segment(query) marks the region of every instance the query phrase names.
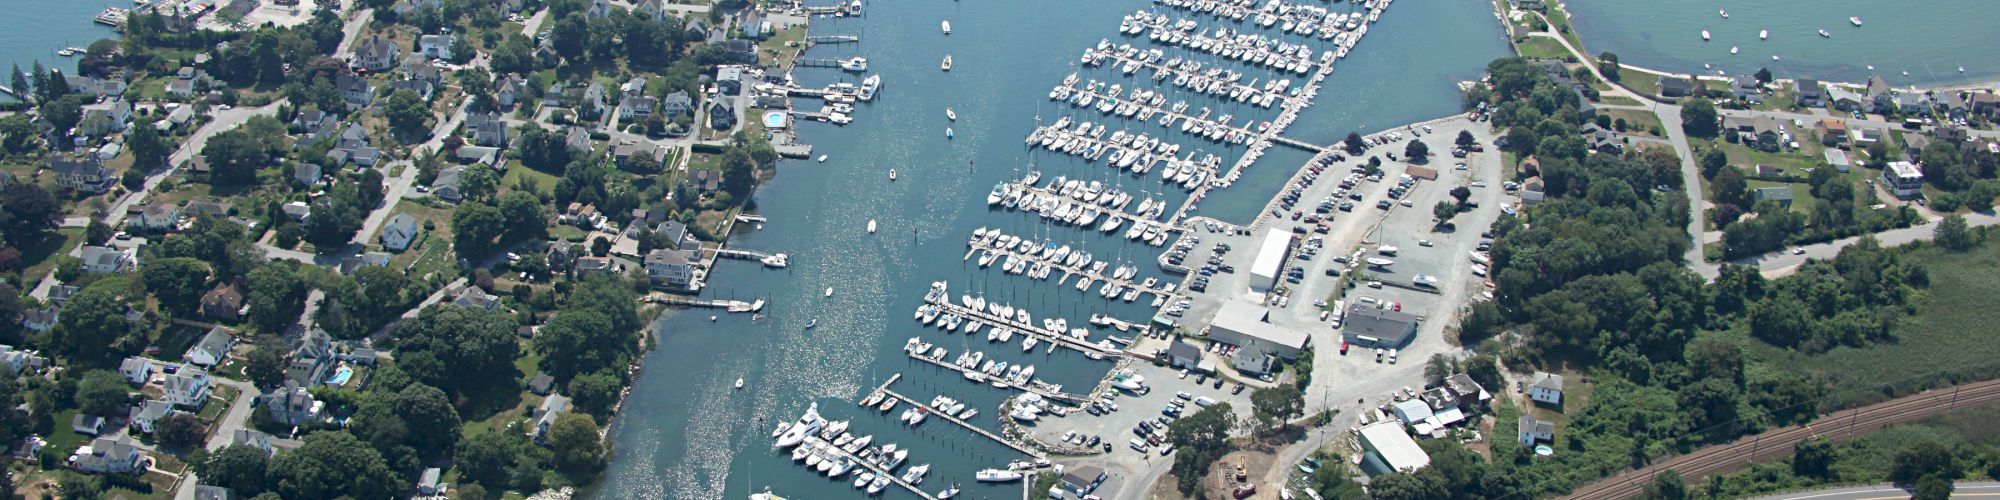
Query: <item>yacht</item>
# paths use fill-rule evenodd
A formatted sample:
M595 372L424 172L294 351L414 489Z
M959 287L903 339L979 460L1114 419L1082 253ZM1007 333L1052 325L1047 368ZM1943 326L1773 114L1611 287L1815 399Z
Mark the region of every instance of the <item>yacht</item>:
M930 468L930 464L921 464L910 469L900 478L905 482L915 485L919 484L923 481L923 476L927 474Z
M941 68L943 71L947 71L951 70L953 63L951 55L946 55L943 59L941 64Z
M810 435L818 432L824 423L817 412L817 405L813 402L799 420L777 438L776 444L779 449L797 445Z
M991 469L979 470L975 475L976 480L982 482L1010 482L1019 480L1024 477L1022 473L1011 470Z
M872 75L864 80L857 93L857 98L862 101L871 101L882 83L879 75Z
M864 57L855 57L840 61L840 66L843 70L855 72L863 72L867 71L868 65L868 60Z

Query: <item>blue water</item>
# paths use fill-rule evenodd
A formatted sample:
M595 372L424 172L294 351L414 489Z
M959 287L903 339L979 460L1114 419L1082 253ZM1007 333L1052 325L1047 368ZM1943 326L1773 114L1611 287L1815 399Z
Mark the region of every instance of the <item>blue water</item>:
M1085 248L1100 258L1140 264L1144 276L1163 276L1152 262L1160 250L1073 228L1048 228L1017 212L991 212L982 201L989 187L1031 168L1184 199L1185 191L1162 186L1156 173L1141 178L1022 146L1032 127L1070 113L1101 122L1046 99L1047 91L1075 68L1080 50L1114 34L1121 15L1151 5L1140 1L1080 2L1053 0L970 2L883 0L869 3L863 19L814 19L815 34L861 34L863 43L815 47L812 57L866 56L885 81L881 97L861 107L848 127L802 122L800 132L829 162L788 161L756 197L759 212L771 217L761 230L738 236L731 246L791 253L791 268L774 272L746 262L724 262L714 271L707 297L770 300L767 320L701 311L671 312L656 322L660 339L611 433L618 454L603 484L590 493L605 498L737 498L767 488L787 496L856 497L861 493L770 452L770 430L816 401L828 419L852 419L853 431L914 449L911 464L932 463L927 492L958 481L969 498L1018 498L1020 485L988 486L971 482L972 472L1020 458L998 445L934 419L914 431L851 403L895 372L905 373L896 390L921 399L946 393L981 409L973 423L991 428L1005 393L905 359L898 348L914 334L958 352L968 347L1009 362L1036 364L1038 377L1080 391L1094 384L1110 365L1069 352L1022 354L1017 345L988 345L982 336L944 335L908 319L930 281L948 280L955 294L968 290L1030 310L1038 317L1064 316L1077 326L1093 312L1142 321L1154 314L1145 302L1104 301L1095 294L984 270L960 260L974 227L998 227ZM1314 106L1287 135L1320 143L1334 142L1352 130L1372 130L1458 111L1456 80L1475 78L1485 63L1506 53L1501 33L1484 0L1424 0L1398 2L1329 81ZM1281 147L1272 149L1237 186L1209 198L1197 213L1245 222L1308 155ZM832 69L801 69L794 75L807 86L860 78ZM1185 148L1217 153L1230 162L1243 151L1174 134ZM1275 118L1275 111L1215 102L1194 102L1260 120ZM1084 70L1082 77L1131 85L1134 80L1109 70ZM947 52L956 63L948 74L937 69ZM940 35L939 20L953 23L953 35ZM875 236L863 231L871 218L881 227ZM742 392L729 387L738 376L748 381ZM947 124L945 107L953 107L960 119ZM1160 132L1131 122L1129 130Z
M75 59L57 56L56 51L69 46L84 47L99 39L116 37L109 27L93 23L92 18L106 7L131 7L130 1L114 0L0 0L0 12L5 12L4 20L0 22L0 51L0 72L9 71L13 65L18 65L27 72L37 60L49 68L70 71L75 70ZM5 76L0 74L0 85L6 85ZM0 94L0 100L9 100L7 96Z
M1940 85L1992 79L2000 75L2000 58L1994 55L2000 44L2000 31L1993 28L2000 15L1991 0L1929 0L1914 2L1884 2L1869 0L1840 0L1732 2L1713 0L1591 0L1568 2L1577 29L1589 53L1609 51L1619 54L1621 62L1674 72L1714 74L1715 69L1703 70L1704 63L1736 75L1767 67L1779 78L1816 78L1832 81L1859 82L1877 74L1893 85ZM1857 28L1848 23L1848 16L1863 17L1864 26ZM1708 29L1714 38L1704 43L1698 33ZM1769 30L1769 40L1758 40L1759 30ZM1833 37L1823 39L1816 32L1825 28ZM1717 11L1727 9L1731 17L1723 20ZM1741 48L1737 55L1728 54L1732 45Z

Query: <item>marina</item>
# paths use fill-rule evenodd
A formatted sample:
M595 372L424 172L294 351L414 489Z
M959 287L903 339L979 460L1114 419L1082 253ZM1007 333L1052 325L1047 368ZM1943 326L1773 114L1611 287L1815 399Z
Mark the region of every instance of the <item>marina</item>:
M948 330L958 330L957 325L970 320L998 330L996 339L1014 334L1023 335L1023 351L1032 350L1038 342L1051 351L1059 347L1075 350L1092 359L1104 359L1120 355L1121 351L1117 344L1124 340L1112 338L1093 343L1088 341L1087 331L1081 328L1069 329L1067 319L1044 317L1041 325L1033 323L1034 316L1024 308L1018 308L993 302L989 303L967 296L960 302L971 302L983 307L951 303L944 282L937 282L925 299L926 304L918 307L914 318L927 326L937 325ZM978 328L969 328L965 335L973 335Z
M1047 280L1056 271L1062 271L1063 275L1057 282L1058 286L1066 285L1071 277L1080 277L1075 286L1078 291L1084 291L1094 284L1101 284L1097 295L1107 299L1123 298L1124 302L1134 302L1142 293L1155 295L1156 301L1163 301L1171 296L1172 282L1162 285L1157 278L1148 278L1141 282L1134 280L1139 272L1137 265L1124 265L1105 273L1110 262L1093 260L1087 252L1070 250L1068 246L1053 249L1053 242L1039 244L1030 239L1000 234L998 229L984 234L976 234L968 243L970 249L964 259L969 261L977 253L981 268L999 263L1007 274L1024 275L1032 279Z
M993 441L1023 454L1038 458L1046 458L1041 452L1027 447L969 423L947 412L941 411L915 399L899 393L889 388L902 374L898 374L874 390L862 401L863 403L885 397L899 400L913 407L919 408L931 415L952 423L964 429ZM871 405L863 404L864 408Z

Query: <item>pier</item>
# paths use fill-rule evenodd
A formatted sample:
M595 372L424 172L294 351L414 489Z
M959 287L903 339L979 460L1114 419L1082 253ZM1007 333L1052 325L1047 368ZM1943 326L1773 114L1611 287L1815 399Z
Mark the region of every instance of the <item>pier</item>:
M718 258L729 258L743 260L758 260L768 267L777 268L787 267L789 255L782 253L768 253L756 251L720 248L716 248L713 255Z
M1086 396L1050 390L1045 388L1031 385L1017 384L1009 381L1005 389L1016 390L1036 394L1045 398L1067 401L1074 403L1085 401ZM919 353L913 352L908 355L913 359L962 374L968 372L977 372L976 369L968 368L929 357L927 353Z
M825 58L808 58L802 57L794 60L795 66L812 67L832 67L836 68L841 66L841 62L839 59Z
M930 416L943 419L1027 455L1037 458L1045 458L1045 455L1038 451L1004 438L991 432L968 423L955 417L936 410L919 401L896 392L888 388L902 376L898 373L869 394L879 393L925 410ZM1004 418L1004 415L996 415L996 418Z
M1134 106L1132 114L1122 113L1118 110L1106 111L1099 107L1100 112L1149 122L1155 116L1164 115L1172 118L1161 123L1165 126L1169 126L1176 121L1193 121L1202 127L1202 132L1187 132L1220 144L1231 144L1242 145L1244 141L1230 142L1233 137L1254 138L1260 134L1247 128L1191 115L1121 97L1109 95L1082 87L1065 87L1063 92L1089 96L1093 101L1100 102L1112 101L1119 102L1118 107ZM1092 108L1075 99L1060 99L1080 109Z
M746 302L735 300L708 300L678 297L658 292L653 292L641 298L641 302L691 307L712 308L721 308L733 313L754 312L761 310L764 301Z
M1267 109L1273 105L1262 102L1261 96L1267 95L1280 105L1297 101L1298 97L1285 95L1281 92L1271 92L1257 88L1252 84L1245 84L1232 81L1221 81L1203 76L1198 69L1198 63L1183 63L1184 68L1176 68L1154 61L1146 60L1112 50L1094 52L1102 57L1111 59L1117 65L1131 65L1150 69L1154 71L1156 76L1148 78L1158 81L1166 79L1157 75L1163 72L1170 75L1176 73L1186 74L1190 76L1189 84L1182 87L1225 100L1232 100L1234 96L1229 95L1229 91L1236 88L1242 88L1254 95L1243 97L1236 102L1252 103ZM1205 78L1217 84L1204 92L1194 88L1195 78ZM1313 62L1312 67L1316 69L1326 63ZM1274 76L1273 80L1283 79ZM1124 74L1137 76L1132 73Z
M1317 153L1329 151L1331 147L1316 145L1299 140L1285 137L1273 134L1265 139L1277 144L1289 146L1311 152Z
M852 462L856 465L870 470L879 476L888 477L893 483L926 500L937 500L934 496L905 481L891 471L880 467L872 462L863 459L857 455L835 446L825 439L815 435L806 438L804 443L799 446L813 445L823 450L830 451ZM833 478L837 481L844 481L844 478ZM811 470L807 472L818 473Z
M1129 278L1116 278L1088 268L1094 261L1071 266L1032 254L1017 251L1012 248L991 244L981 239L968 242L970 248L964 259L969 261L975 254L984 251L995 255L994 262L999 262L1008 256L1047 266L1055 270L1062 270L1064 275L1058 282L1059 286L1072 277L1082 277L1078 286L1087 289L1091 284L1104 283L1108 286L1118 287L1122 290L1136 290L1141 293L1149 293L1161 298L1169 294L1157 288L1143 286Z
M963 318L977 319L990 326L1003 326L1024 335L1034 336L1041 341L1083 352L1088 356L1094 355L1099 358L1122 355L1122 351L1079 340L1063 332L1052 332L1042 327L1024 324L1016 321L1012 318L1002 318L982 310L975 311L963 306L951 303L947 300L940 300L934 303L946 313Z
M1033 207L1022 207L1008 208L1004 205L992 205L998 209L1011 209L1040 214L1044 217L1055 218L1057 213L1075 213L1079 208L1098 211L1101 217L1110 217L1124 220L1109 232L1115 231L1125 224L1155 223L1154 218L1163 211L1164 201L1157 207L1150 207L1145 215L1124 210L1130 203L1108 206L1083 202L1067 196L1060 196L1055 189L1027 185L1019 181L1013 181L1006 184L1009 194L1033 192L1038 206L1045 199L1056 201L1057 206L1046 209L1040 209ZM1094 219L1088 222L1063 220L1064 223L1073 224L1082 229L1103 231L1098 227L1085 227L1096 224Z
M855 43L860 41L860 37L856 35L810 35L806 37L806 41L817 44Z

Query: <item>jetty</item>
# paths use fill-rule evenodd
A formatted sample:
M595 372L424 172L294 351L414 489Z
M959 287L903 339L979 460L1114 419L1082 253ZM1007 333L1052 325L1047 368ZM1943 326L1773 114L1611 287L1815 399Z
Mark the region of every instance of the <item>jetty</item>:
M712 308L721 308L733 313L754 312L760 311L766 302L760 299L754 302L747 302L736 300L724 300L720 299L710 300L680 297L658 292L653 292L641 298L641 302L691 307Z
M126 23L130 13L129 10L114 7L110 7L93 17L94 22L116 28L122 28Z
M1007 439L984 429L972 425L953 416L932 408L925 403L893 391L888 387L900 378L902 374L898 373L873 391L870 395L879 393L887 397L895 398L913 406L924 409L932 417L942 418L959 426L1024 454L1037 458L1046 458L1041 452Z
M1085 401L1088 396L1051 390L1031 384L1018 384L1010 382L1003 388L1036 394L1045 398L1068 401L1073 403ZM962 374L968 372L977 372L977 370L950 363L940 359L931 357L928 353L910 352L909 358Z
M855 43L860 42L860 37L856 35L810 35L806 37L806 41L816 44Z
M819 447L823 451L829 451L851 461L856 465L870 470L880 477L887 477L895 484L926 500L937 500L934 496L901 479L890 470L884 469L870 461L864 460L859 456L833 445L825 439L815 435L807 437L803 446L808 444Z
M741 260L758 260L768 267L777 268L784 268L788 266L789 256L783 253L770 253L748 250L716 248L713 255L718 258L729 258Z

